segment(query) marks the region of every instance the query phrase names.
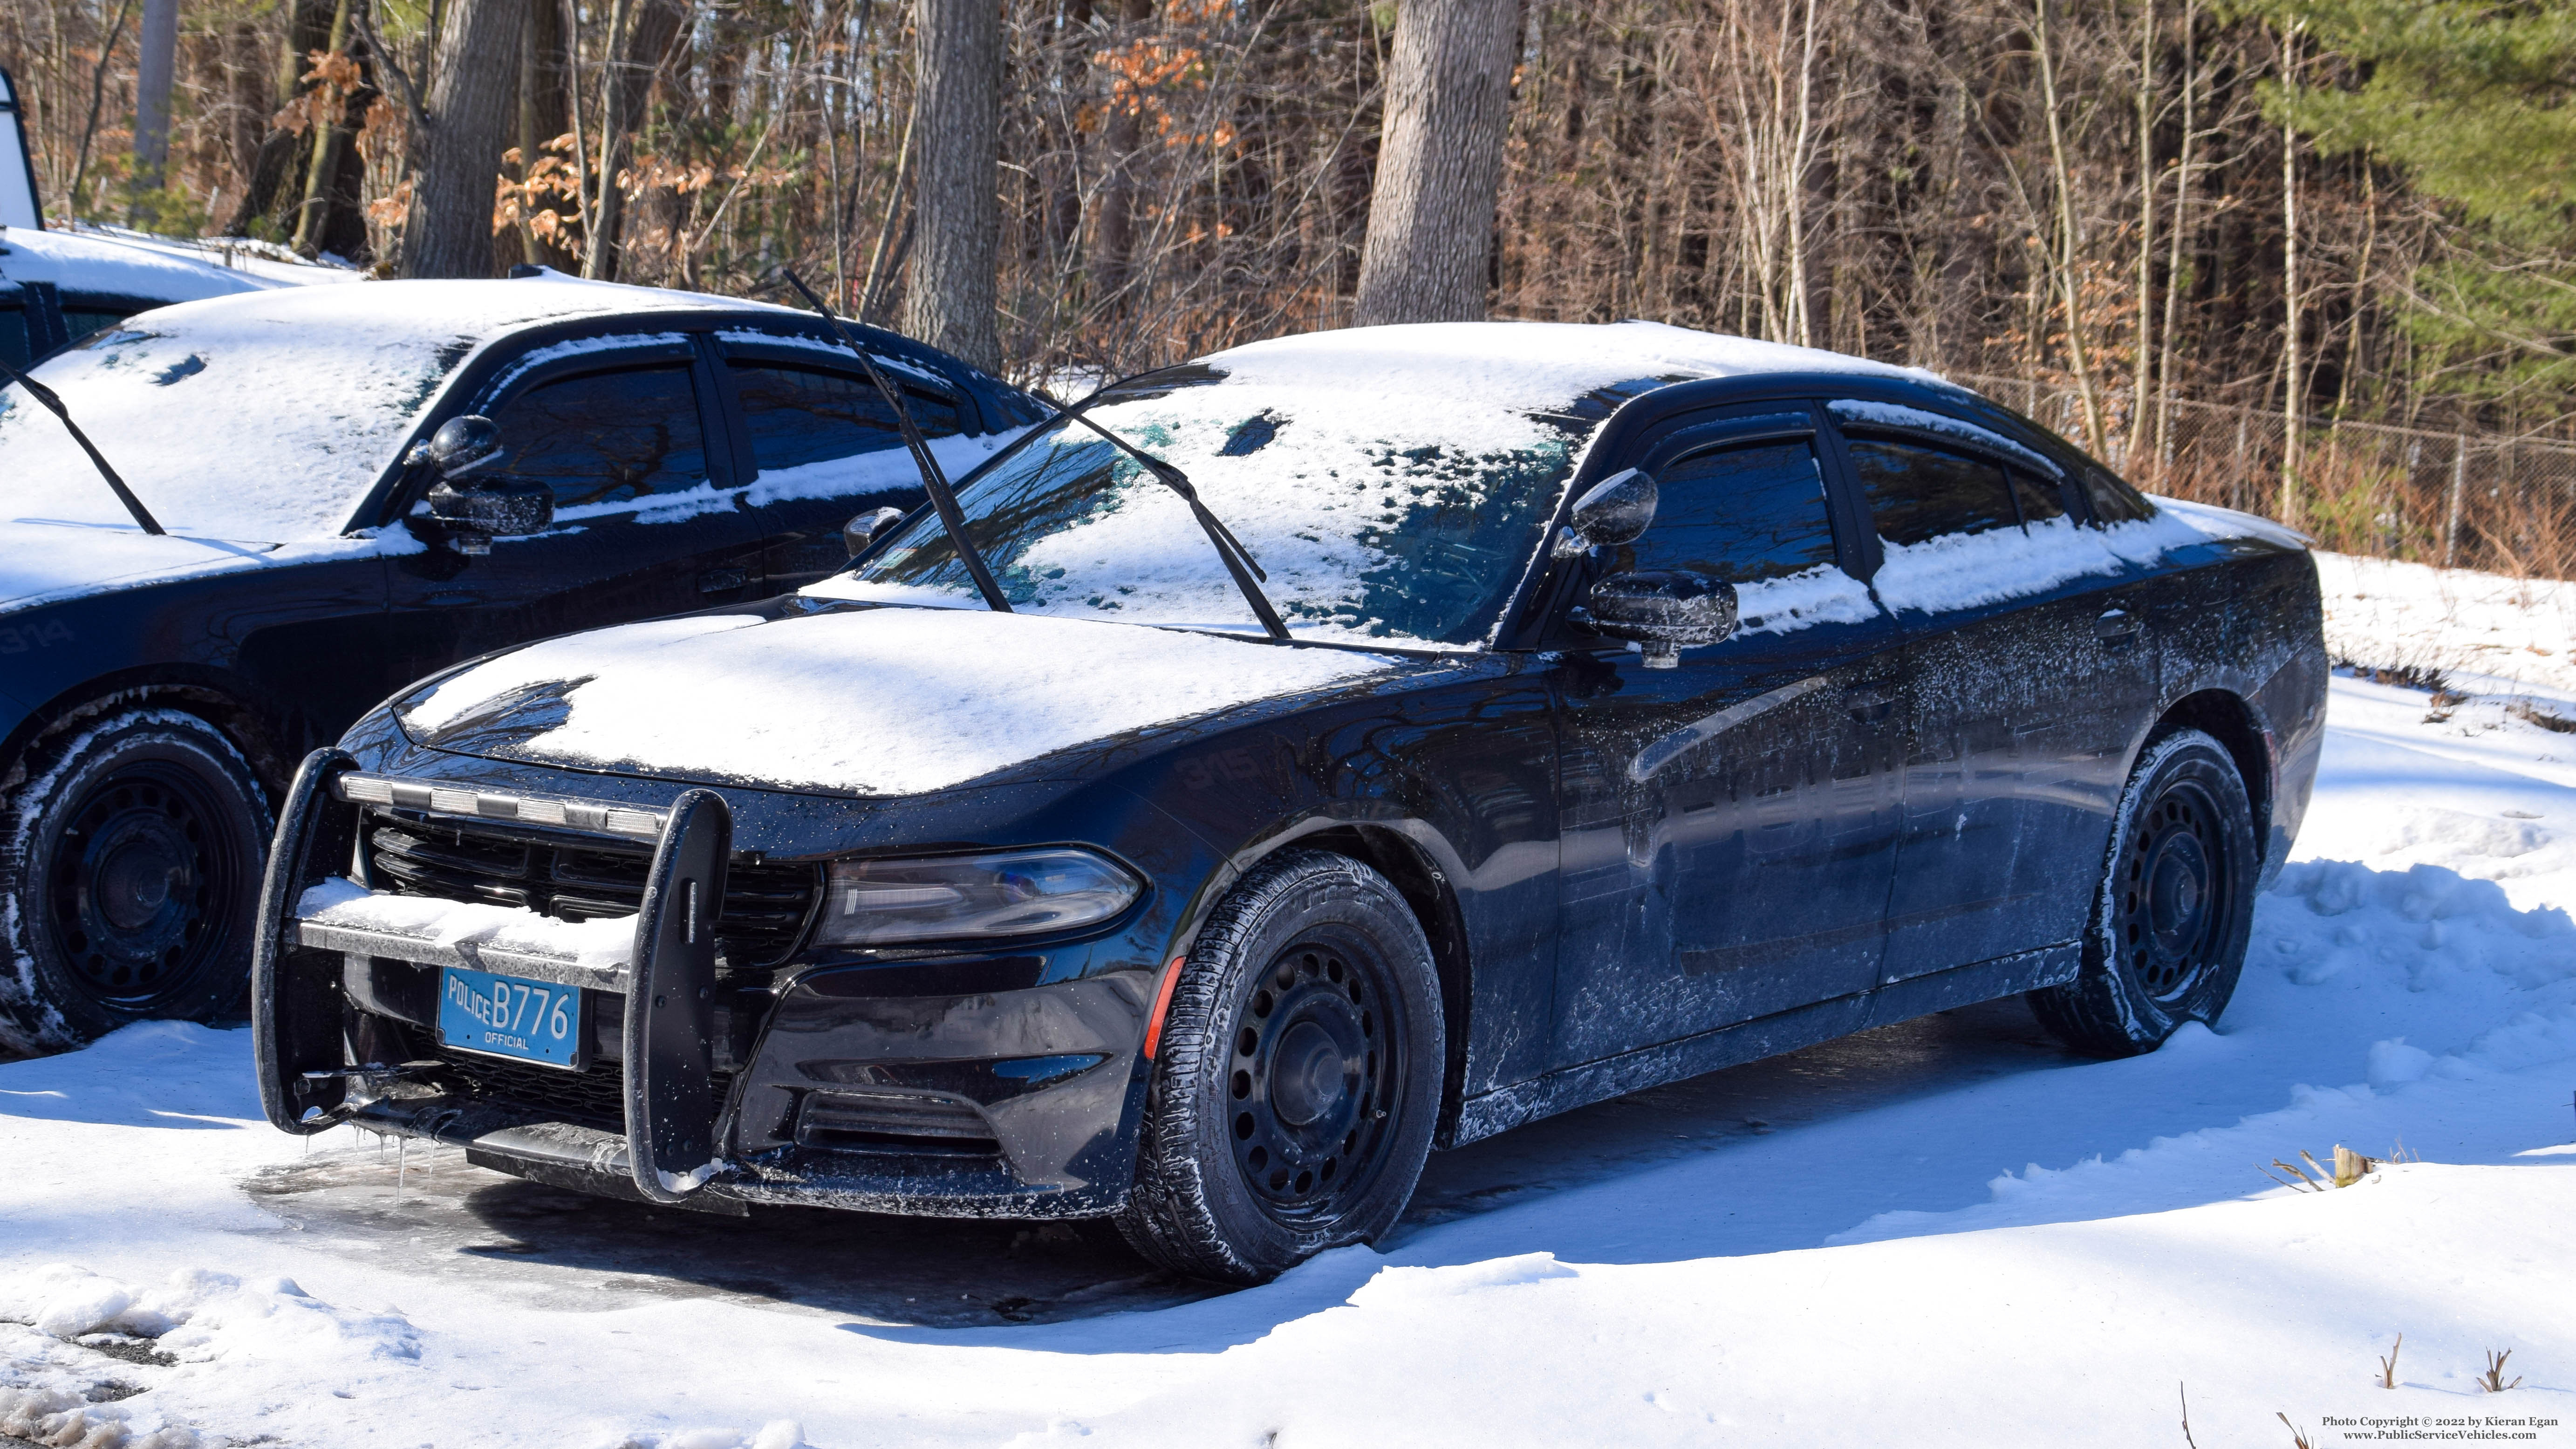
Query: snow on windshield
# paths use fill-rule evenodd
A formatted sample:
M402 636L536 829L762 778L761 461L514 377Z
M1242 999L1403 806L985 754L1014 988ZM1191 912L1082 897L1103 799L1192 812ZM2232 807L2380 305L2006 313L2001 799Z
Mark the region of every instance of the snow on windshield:
M412 282L274 291L191 303L146 313L35 369L158 520L171 531L277 543L337 536L448 376L481 344L530 322L599 313L704 305L704 297L567 280L527 279L507 282ZM57 419L14 384L0 393L0 517L135 526Z
M1263 589L1298 636L1469 648L1489 639L1594 428L1623 397L1663 380L1793 370L1898 371L1856 359L1643 323L1596 326L1506 323L1358 329L1280 339L1216 354L1139 394L1102 403L1089 417L1186 473L1207 505L1255 554L1270 575ZM1185 502L1122 452L1079 425L1058 429L963 490L971 531L1015 610L1169 624L1252 628L1252 615ZM812 593L972 604L976 594L935 521L925 516L855 576L827 580Z

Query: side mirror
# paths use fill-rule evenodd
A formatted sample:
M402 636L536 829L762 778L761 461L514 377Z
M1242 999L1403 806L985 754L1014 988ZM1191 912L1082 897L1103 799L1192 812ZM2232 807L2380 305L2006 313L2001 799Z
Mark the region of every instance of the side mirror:
M1577 555L1592 547L1623 545L1642 535L1653 521L1660 497L1655 479L1643 470L1630 468L1606 478L1585 492L1573 507L1566 536L1559 541L1555 551L1558 557Z
M850 557L856 559L897 524L905 515L902 511L891 507L881 507L866 513L855 516L846 523L842 532L845 546Z
M1592 586L1588 608L1578 611L1578 619L1606 637L1640 643L1647 668L1676 668L1679 649L1717 643L1730 636L1737 625L1738 607L1734 584L1689 571L1649 571L1606 575Z
M552 490L543 483L493 472L507 456L496 425L489 418L470 415L448 420L428 442L414 449L406 461L438 468L442 479L430 489L427 499L432 517L447 528L459 552L470 555L489 554L493 537L539 533L551 525L554 503Z

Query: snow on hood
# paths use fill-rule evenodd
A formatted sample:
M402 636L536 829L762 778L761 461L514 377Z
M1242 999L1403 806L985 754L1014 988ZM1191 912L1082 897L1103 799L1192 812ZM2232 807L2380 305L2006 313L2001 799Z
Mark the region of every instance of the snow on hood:
M539 643L473 666L396 705L398 719L413 737L432 747L544 763L877 795L916 794L955 785L1070 746L1278 696L1358 679L1393 667L1394 658L1336 650L1292 648L1154 628L962 610L891 607L796 615L700 615L638 623Z
M507 281L410 281L290 289L192 302L144 313L35 369L160 522L173 531L277 542L338 536L449 376L479 348L528 324L602 314L750 304L690 294L549 276ZM0 395L0 511L20 519L80 521L132 530L134 525L57 419L13 385Z

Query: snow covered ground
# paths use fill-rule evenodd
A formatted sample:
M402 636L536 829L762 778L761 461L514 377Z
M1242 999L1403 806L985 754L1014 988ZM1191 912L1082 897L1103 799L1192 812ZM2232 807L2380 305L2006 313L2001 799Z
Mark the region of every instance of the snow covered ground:
M785 1213L745 1222L586 1200L338 1133L310 1150L259 1123L244 1033L150 1024L78 1053L0 1068L0 1432L57 1444L776 1449L894 1444L1267 1446L1444 1444L2183 1445L2182 1393L2197 1446L2289 1445L2283 1414L2318 1447L2376 1435L2576 1445L2576 740L2533 717L2576 718L2567 622L2546 608L2438 610L2503 586L2327 560L2337 650L2367 665L2425 664L2381 647L2460 635L2486 667L2434 660L2471 699L2437 706L2425 690L2338 677L2320 792L2293 864L2261 903L2244 983L2217 1033L2192 1028L2153 1056L2108 1065L2067 1057L2011 1001L1952 1013L1587 1109L1435 1159L1413 1213L1386 1244L1329 1255L1265 1288L1225 1294L1159 1277L1085 1231ZM2256 1167L2341 1145L2394 1161L2344 1190L2294 1193ZM2486 1352L2507 1350L2503 1394L2475 1386ZM2402 1332L2392 1390L2376 1362Z

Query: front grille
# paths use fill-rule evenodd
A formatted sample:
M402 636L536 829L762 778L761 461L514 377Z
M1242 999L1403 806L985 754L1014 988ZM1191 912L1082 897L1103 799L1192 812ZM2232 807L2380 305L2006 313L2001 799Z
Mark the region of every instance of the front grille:
M526 1065L440 1046L435 1055L449 1067L447 1075L459 1081L480 1101L521 1110L552 1120L622 1133L625 1129L623 1068L616 1062L598 1062L579 1072ZM711 1092L720 1103L729 1093L733 1074L718 1071L711 1076Z
M399 811L370 809L365 816L373 870L380 883L410 894L526 908L575 922L638 912L651 860L651 849L606 841L562 841L540 835ZM741 969L773 964L794 949L819 890L818 869L805 865L748 864L737 860L729 866L722 908L716 926L718 952L725 967Z
M579 1072L525 1065L441 1047L436 1054L479 1100L524 1109L554 1120L619 1132L624 1130L624 1092L622 1070L617 1063L599 1063Z
M808 1093L802 1103L795 1138L802 1146L840 1150L922 1152L986 1155L999 1151L992 1129L975 1103L948 1094L892 1089L862 1089Z

